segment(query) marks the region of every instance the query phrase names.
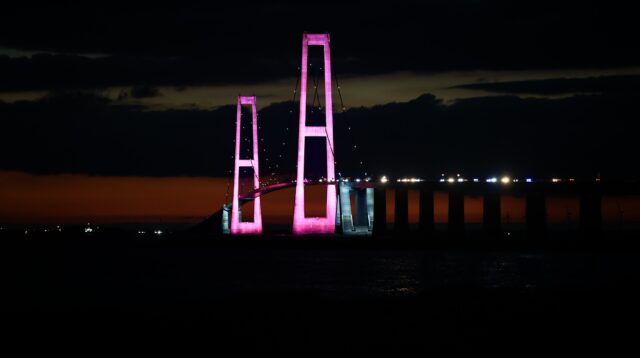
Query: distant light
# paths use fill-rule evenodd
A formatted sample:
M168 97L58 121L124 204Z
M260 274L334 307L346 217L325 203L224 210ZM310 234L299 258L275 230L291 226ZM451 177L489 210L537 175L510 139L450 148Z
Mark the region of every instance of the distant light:
M516 178L512 180L514 183L520 182L518 181L520 180Z
M496 177L493 177L486 179L486 182L491 183L495 183L497 182L497 178Z
M447 180L447 182L452 183L456 182L454 181L456 180L452 177L449 177Z
M507 176L505 176L501 178L501 183L506 184L510 183L511 181L511 179Z
M423 182L424 180L420 178L413 177L411 178L401 178L397 179L397 182L408 183L410 183Z
M478 178L473 178L473 182L477 182L475 183L479 182L479 179Z
M561 179L557 178L552 178L552 182L555 183L561 182Z
M356 178L355 181L355 182L359 182L362 180L360 178Z
M526 181L528 183L530 183L534 181L530 178L526 178L525 182Z
M140 230L136 233L141 234L146 234L146 231L142 230Z
M570 182L574 182L576 180L574 178L570 178L569 180Z
M443 178L442 178L438 181L440 182L444 182L447 181Z
M159 235L163 234L163 231L161 230L154 230L154 234Z
M464 182L465 180L465 179L460 177L456 180L459 182Z
M88 227L84 229L85 234L86 233L90 233L93 232L93 229L90 227Z

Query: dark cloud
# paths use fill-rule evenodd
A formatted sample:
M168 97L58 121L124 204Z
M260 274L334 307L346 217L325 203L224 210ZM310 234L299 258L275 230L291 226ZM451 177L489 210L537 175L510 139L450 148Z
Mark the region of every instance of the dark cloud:
M161 96L161 94L158 88L153 87L149 86L136 86L131 89L131 97L137 99L145 98L149 98Z
M460 88L502 93L524 94L553 95L572 93L631 93L640 91L640 76L606 76L583 78L558 78L539 80L513 81L504 82L467 84L453 87L454 88Z
M457 0L453 1L400 1L377 4L369 2L325 2L321 4L283 1L228 3L210 2L191 4L179 3L151 6L127 3L125 12L117 3L64 6L54 3L42 7L7 4L0 14L0 46L25 51L51 53L27 59L0 58L1 90L103 87L111 85L162 85L179 86L210 83L260 81L296 75L299 62L302 31L331 33L335 73L385 73L393 71L431 71L483 69L577 68L635 66L640 65L640 49L635 45L639 26L629 2L561 1L540 1ZM72 54L104 54L109 56L92 58Z
M2 148L16 154L4 158L1 165L3 169L24 170L35 173L88 173L93 174L152 175L157 176L170 175L221 174L219 165L223 162L221 157L230 155L233 120L229 121L235 114L235 107L222 108L214 112L198 111L180 111L148 112L139 107L117 104L97 95L91 94L63 93L33 102L26 101L0 105Z
M284 75L293 76L297 75L297 66L292 64L255 60L248 58L242 59L220 56L215 59L206 57L194 58L167 58L112 56L93 58L75 55L38 54L31 57L10 58L6 56L0 56L0 91L53 90L59 90L105 88L111 86L172 86L179 87L189 85L258 82L279 78Z
M446 105L429 94L406 103L395 103L369 108L355 108L335 116L335 148L339 170L345 175L361 175L366 169L370 174L439 176L439 172L462 172L471 175L497 175L507 172L515 175L552 176L592 176L599 172L605 177L637 177L640 173L636 165L637 158L636 137L633 124L640 114L638 94L602 94L556 99L525 99L509 96L473 98ZM5 154L0 159L0 169L45 173L69 172L112 175L227 175L232 165L235 106L227 106L214 110L185 110L151 111L110 101L97 95L62 93L34 102L0 103L0 149ZM273 172L293 173L297 146L297 112L295 103L277 103L260 111L261 163L263 176Z

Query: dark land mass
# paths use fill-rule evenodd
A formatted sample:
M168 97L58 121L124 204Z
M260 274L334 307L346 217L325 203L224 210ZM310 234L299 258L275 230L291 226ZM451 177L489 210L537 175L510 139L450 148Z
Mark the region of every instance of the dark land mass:
M122 231L106 230L94 234L62 233L21 236L3 233L1 254L3 291L1 301L3 351L16 352L12 356L48 355L53 356L276 356L280 357L373 356L415 357L434 356L527 356L630 355L637 351L637 324L640 314L640 248L638 232L604 233L599 240L586 240L567 234L550 235L546 240L468 238L460 240L444 237L428 241L410 236L345 239L315 237L300 239L282 236L230 238L177 234L159 238Z

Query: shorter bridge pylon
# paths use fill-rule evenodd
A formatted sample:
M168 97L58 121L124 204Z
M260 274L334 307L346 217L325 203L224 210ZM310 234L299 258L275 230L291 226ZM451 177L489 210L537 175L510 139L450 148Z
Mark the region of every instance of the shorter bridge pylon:
M254 208L252 222L242 222L239 195L239 176L240 168L245 167L253 169L253 189L256 190L260 188L259 175L259 169L258 132L256 102L256 96L239 96L237 103L236 137L235 146L235 154L233 200L232 199L230 234L262 234L262 221L260 196L253 198ZM241 113L242 105L251 105L252 113L252 156L248 159L241 159L240 154L241 132Z

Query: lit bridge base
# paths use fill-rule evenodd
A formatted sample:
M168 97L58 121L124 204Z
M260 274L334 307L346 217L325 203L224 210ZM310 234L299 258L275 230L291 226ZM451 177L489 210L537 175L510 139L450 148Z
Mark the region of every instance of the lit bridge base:
M363 235L367 236L372 234L374 219L374 190L373 186L369 187L361 187L361 185L354 185L351 183L341 182L339 186L339 199L338 211L336 217L336 226L340 227L343 235ZM355 198L356 214L354 219L351 202L351 193L355 193Z

